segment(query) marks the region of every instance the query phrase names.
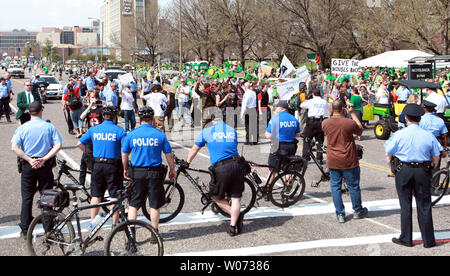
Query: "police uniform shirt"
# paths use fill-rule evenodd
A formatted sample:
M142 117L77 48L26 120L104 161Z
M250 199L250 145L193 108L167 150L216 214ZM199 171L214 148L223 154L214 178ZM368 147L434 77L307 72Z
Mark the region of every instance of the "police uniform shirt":
M310 118L314 118L318 119L326 117L328 109L329 109L330 105L327 101L324 100L320 97L314 96L313 99L312 99L301 104L301 108L303 109L307 109L308 111L308 117Z
M4 85L0 84L0 98L8 98L9 96L9 92L7 84L5 83Z
M17 129L11 141L11 143L19 146L24 152L28 156L34 158L41 158L47 155L55 145L62 143L62 139L60 135L56 129L53 125L45 121L40 118L34 117L28 122Z
M9 80L6 80L6 84L8 87L8 92L11 92L12 91L12 87L11 80L7 79Z
M278 115L273 118L269 123L268 127L267 132L271 134L276 134L279 142L284 143L290 143L295 141L295 135L301 132L300 125L299 121L287 111L283 111Z
M398 96L398 101L406 102L408 101L411 94L410 90L405 87L400 87L397 91L396 95Z
M130 83L131 87L131 93L135 93L137 90L137 86L136 81L135 83L134 81Z
M386 142L385 147L386 153L396 156L400 161L408 163L415 162L422 163L432 161L432 157L436 157L441 155L441 146L435 137L429 132L420 128L418 125L413 124L404 129L397 132Z
M431 133L436 137L438 137L448 133L448 130L443 120L437 116L431 113L426 113L422 118L420 123L420 127L425 130Z
M81 137L80 142L85 145L93 144L93 154L94 158L115 159L121 158L121 147L122 139L126 137L126 131L122 128L116 125L110 121L104 121L103 123L97 126L90 128L86 134Z
M207 145L208 149L209 149L211 162L213 166L217 163L221 161L226 160L234 156L238 156L239 155L237 147L238 145L238 138L236 130L222 122L214 124L213 126L203 130L202 132L195 142L195 146L196 145L201 148Z
M83 83L87 88L88 91L92 91L96 83L94 78L92 78L88 77L84 79Z
M118 105L118 97L114 91L110 89L103 91L100 93L100 98L104 101L105 101L107 106L111 106L110 102L112 102L112 106L117 107Z
M172 153L172 149L165 134L148 124L143 124L142 126L129 133L123 141L122 144L122 152L126 154L131 154L131 163L133 167L142 168L159 167L162 163L161 152L168 154Z

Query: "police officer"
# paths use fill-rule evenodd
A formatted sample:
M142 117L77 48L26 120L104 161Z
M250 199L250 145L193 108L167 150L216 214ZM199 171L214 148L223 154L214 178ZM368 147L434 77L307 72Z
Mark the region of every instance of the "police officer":
M396 244L409 247L413 247L412 240L412 197L415 196L416 200L419 225L424 243L424 248L430 248L436 246L432 215L432 206L430 188L432 169L438 167L440 152L440 145L434 136L430 133L420 128L419 125L424 112L423 108L415 104L410 104L405 107L404 113L408 127L395 133L385 145L388 163L390 164L394 156L399 159L400 165L396 172L396 186L401 208L401 234L399 238L394 238L392 241Z
M152 82L149 80L148 80L147 76L144 76L143 78L143 82L141 84L141 90L143 90L145 96L151 93L151 88ZM147 101L143 99L142 99L144 107L145 106L147 105Z
M294 156L297 151L297 142L296 138L300 138L301 134L300 123L294 116L289 113L289 105L287 101L281 101L274 107L276 108L275 113L276 114L268 124L268 128L265 135L267 139L272 139L271 148L271 153L269 157L268 163L272 171L276 168L279 158L277 154L283 151L288 156ZM275 175L268 181L271 183Z
M428 131L434 135L445 149L448 145L448 130L445 124L444 120L443 120L435 114L437 105L429 101L425 100L423 102L423 106L425 110L425 113L420 122L420 127L423 129Z
M303 132L304 139L303 152L303 158L308 158L309 153L311 146L311 142L313 138L319 143L319 148L322 148L325 138L325 134L322 128L322 123L327 116L327 112L330 107L329 103L321 98L321 94L320 89L316 88L313 91L313 98L301 104L301 108L308 111L308 117L307 122L305 128ZM318 150L317 153L317 158L319 162L323 163L323 153Z
M396 94L398 97L398 101L396 101L400 104L406 104L408 100L412 93L411 92L408 88L405 87L400 85L398 89L397 90Z
M87 155L86 145L93 144L93 149L94 165L91 180L91 193L92 197L91 204L100 204L107 189L113 201L118 198L118 191L123 187L121 152L121 145L122 141L126 136L125 130L114 123L117 115L117 110L112 107L107 107L103 109L103 116L104 122L97 126L90 128L86 134L79 140L78 147ZM100 208L91 209L91 219L95 219L99 212ZM113 217L113 224L117 225L119 217L117 211Z
M133 220L137 219L137 212L145 202L146 195L148 196L151 209L151 221L154 228L158 231L159 227L160 209L165 203L165 193L163 184L167 173L167 169L162 163L161 152L164 152L170 168L169 179L173 180L175 176L175 170L174 159L171 147L165 134L153 126L152 123L154 116L154 110L150 107L142 107L139 112L141 127L132 131L123 141L122 146L122 162L124 169L124 178L128 180L133 179L135 184L132 196L129 205L128 219ZM128 168L129 156L131 153L131 168Z
M238 136L236 130L224 123L222 116L216 116L212 126L203 130L197 139L188 156L187 163L187 167L192 162L200 150L206 145L209 150L212 168L210 168L215 176L209 187L210 195L213 201L223 210L230 214L231 218L231 222L227 231L229 235L233 237L242 233L243 227L244 215L240 214L241 205L240 201L244 190L244 179L245 173L241 165L241 160L237 149L238 143ZM231 205L225 198L226 195L231 196Z
M21 171L21 186L22 202L20 223L21 233L22 237L26 237L27 230L32 220L32 204L34 195L37 191L41 192L53 188L54 182L52 168L54 164L53 159L62 148L62 139L55 127L51 124L42 120L43 107L41 103L36 101L30 104L28 108L31 119L28 123L21 126L17 129L11 141L12 145L12 151L20 158L19 171Z

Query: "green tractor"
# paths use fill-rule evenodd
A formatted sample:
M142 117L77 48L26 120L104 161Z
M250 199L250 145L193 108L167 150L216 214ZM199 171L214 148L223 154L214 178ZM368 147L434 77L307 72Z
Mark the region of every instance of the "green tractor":
M374 130L376 138L380 140L388 140L392 133L393 133L399 130L398 123L398 115L396 111L395 105L391 105L375 104L374 109L374 115L379 117L379 121L376 124Z
M379 120L375 126L374 132L377 139L382 140L388 140L392 133L394 133L399 130L399 124L398 120L399 116L403 111L406 104L390 104L386 105L380 104L374 104L374 115L379 117ZM416 80L406 80L402 81L393 82L393 84L398 84L407 87L409 90L420 89L420 102L424 101L423 100L423 93L422 89L441 89L440 85L434 83ZM450 126L450 107L448 107L444 116L444 120L448 129Z

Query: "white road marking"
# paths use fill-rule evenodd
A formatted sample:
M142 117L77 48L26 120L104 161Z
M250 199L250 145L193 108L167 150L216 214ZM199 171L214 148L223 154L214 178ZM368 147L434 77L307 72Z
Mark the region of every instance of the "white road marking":
M251 220L268 218L310 216L318 215L335 214L335 209L333 203L313 203L311 204L297 205L283 210L275 207L263 207L254 209L246 215L245 220ZM216 215L210 211L203 215L199 212L191 213L186 213L178 215L174 220L166 224L159 225L162 228L178 225L187 225L212 223L230 220L220 215ZM370 212L374 212L400 210L398 199L390 199L365 203ZM20 228L17 226L5 226L0 228L0 240L5 239L18 238L20 235ZM445 196L437 206L450 206L450 196ZM90 220L90 219L81 221L82 227L82 231L86 233ZM145 217L140 217L137 219L144 221L149 222ZM347 203L345 208L351 208L351 203ZM399 231L391 227L390 229L398 233ZM105 229L109 229L111 224L109 223ZM377 224L384 226L384 224Z
M259 255L280 253L322 248L343 247L358 246L388 243L392 243L392 238L397 237L397 234L387 234L389 235L368 236L351 238L335 239L311 241L292 243L273 245L255 247L213 251L195 252L183 253L171 255L172 256L254 256ZM450 238L450 231L442 232L436 233L436 240L446 240ZM413 233L413 238L416 242L421 240L421 233Z

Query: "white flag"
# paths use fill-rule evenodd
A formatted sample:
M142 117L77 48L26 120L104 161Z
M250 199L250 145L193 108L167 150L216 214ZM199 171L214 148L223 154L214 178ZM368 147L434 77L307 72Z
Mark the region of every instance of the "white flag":
M306 82L306 81L309 76L310 75L308 70L306 66L304 66L302 67L297 69L296 72L298 78Z
M292 97L299 89L299 84L305 80L299 79L295 79L290 81L283 83L277 85L277 94L279 99L289 101Z
M284 56L282 62L280 66L279 77L280 78L287 78L292 72L296 70L295 68L286 56Z

